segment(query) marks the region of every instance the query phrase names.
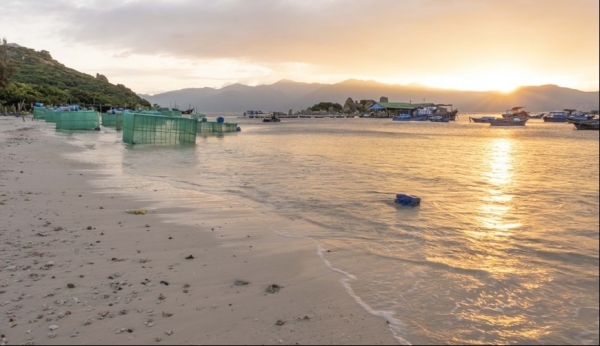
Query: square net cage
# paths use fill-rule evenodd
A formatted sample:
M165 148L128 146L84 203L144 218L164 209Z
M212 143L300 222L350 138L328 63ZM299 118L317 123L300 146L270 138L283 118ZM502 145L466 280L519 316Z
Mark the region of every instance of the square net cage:
M198 133L205 134L217 133L217 134L229 132L237 132L237 124L233 123L224 123L214 122L202 121L198 123Z
M155 115L136 113L125 113L123 116L123 141L132 144L172 144L195 143L198 122L192 119Z
M206 118L206 115L202 113L192 113L191 115L191 119L197 119L195 120Z
M122 130L123 116L124 112L116 112L114 113L102 113L102 126L109 127L114 127L118 130Z
M100 124L100 117L98 111L89 110L84 111L69 111L55 112L54 119L56 123L56 129L65 130L94 130L99 128Z
M57 112L55 109L47 109L43 112L45 113L44 118L47 123L54 123L56 122L56 118Z
M42 106L42 107L35 106L33 110L33 119L41 119L45 120L46 119L46 115L49 110Z

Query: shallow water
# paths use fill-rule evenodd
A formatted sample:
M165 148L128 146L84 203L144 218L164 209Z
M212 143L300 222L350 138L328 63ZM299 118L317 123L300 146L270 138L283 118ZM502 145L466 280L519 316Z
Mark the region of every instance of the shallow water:
M285 119L280 123L263 123L256 119L227 118L229 122L239 122L243 132L217 136L198 136L196 145L156 147L123 145L116 132L59 134L88 149L78 158L105 164L117 174L130 177L131 187L144 189L144 182L165 182L175 191L199 191L231 200L244 201L262 213L286 217L296 226L275 231L285 235L316 239L329 265L349 274L343 282L349 292L366 308L388 319L399 341L419 344L456 343L599 344L599 132L574 130L572 125L530 120L524 128L493 128L486 124L469 123L465 115L452 123L396 122L386 119ZM420 208L402 207L393 203L395 193L409 193L423 198Z

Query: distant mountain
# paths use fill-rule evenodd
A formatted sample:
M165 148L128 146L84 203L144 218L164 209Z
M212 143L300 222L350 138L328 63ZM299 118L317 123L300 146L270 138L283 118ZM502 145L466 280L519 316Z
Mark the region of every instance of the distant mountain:
M204 112L242 112L248 110L281 111L306 109L320 102L333 102L343 104L349 96L356 101L366 99L379 100L381 96L387 96L390 102L424 102L452 104L462 112L498 112L516 106L523 106L529 111L537 112L571 108L581 110L597 110L600 104L598 91L586 92L552 85L532 86L522 87L510 93L504 93L491 91L483 92L433 88L415 84L405 85L392 85L369 81L353 79L334 84L303 83L287 80L283 80L270 85L248 86L236 84L219 89L207 88L186 89L153 95L139 95L153 104L156 103L162 106L176 105L180 108L186 108L191 105Z
M5 46L0 44L0 54L6 54L17 69L15 73L9 78L10 84L0 91L0 104L14 104L24 100L26 105L37 101L54 105L71 103L122 106L134 107L139 106L151 106L147 101L122 84L111 84L105 76L98 73L95 77L67 67L52 58L49 52L44 50L38 52L32 49L20 46L14 43L10 43Z

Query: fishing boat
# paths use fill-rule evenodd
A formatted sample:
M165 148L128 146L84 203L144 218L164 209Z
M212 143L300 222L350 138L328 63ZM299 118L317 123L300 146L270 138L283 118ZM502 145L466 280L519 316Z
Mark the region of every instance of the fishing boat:
M599 120L597 119L592 119L588 120L579 121L575 120L569 120L568 122L573 124L577 130L594 130L598 131L599 129Z
M543 117L544 122L568 122L569 120L582 121L593 119L594 115L592 114L584 114L573 109L565 109L561 111L555 111L549 112L549 114Z
M490 125L493 126L525 126L525 125L528 120L528 118L524 119L516 118L512 118L514 119L496 119L490 120Z
M543 119L543 118L545 115L545 113L538 113L540 114L531 115L530 113L529 118L532 119Z
M442 115L433 115L435 116L430 116L429 119L432 122L449 122L449 117Z
M393 117L392 116L392 120L395 121L425 121L428 119L428 115L413 116L409 114L401 114Z
M505 111L506 112L502 114L502 118L507 119L512 119L516 118L521 119L521 120L530 118L529 113L523 110L526 107L514 107L510 109Z
M281 122L281 119L274 115L269 116L271 117L265 117L263 120L263 122Z
M491 120L495 120L496 118L492 116L484 116L482 117L477 118L473 117L469 117L469 122L480 123L490 123Z

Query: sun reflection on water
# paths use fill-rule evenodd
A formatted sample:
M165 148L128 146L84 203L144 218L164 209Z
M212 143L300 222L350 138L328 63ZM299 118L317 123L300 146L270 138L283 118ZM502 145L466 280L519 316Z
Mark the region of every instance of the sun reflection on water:
M513 182L514 173L513 140L504 138L497 138L492 140L490 149L487 153L488 163L488 171L484 173L484 177L491 186L488 191L488 194L482 198L482 203L479 207L479 213L478 218L479 222L483 228L496 231L497 235L503 235L503 232L522 226L519 222L511 222L507 220L507 217L513 209L513 195L509 193L511 185Z

